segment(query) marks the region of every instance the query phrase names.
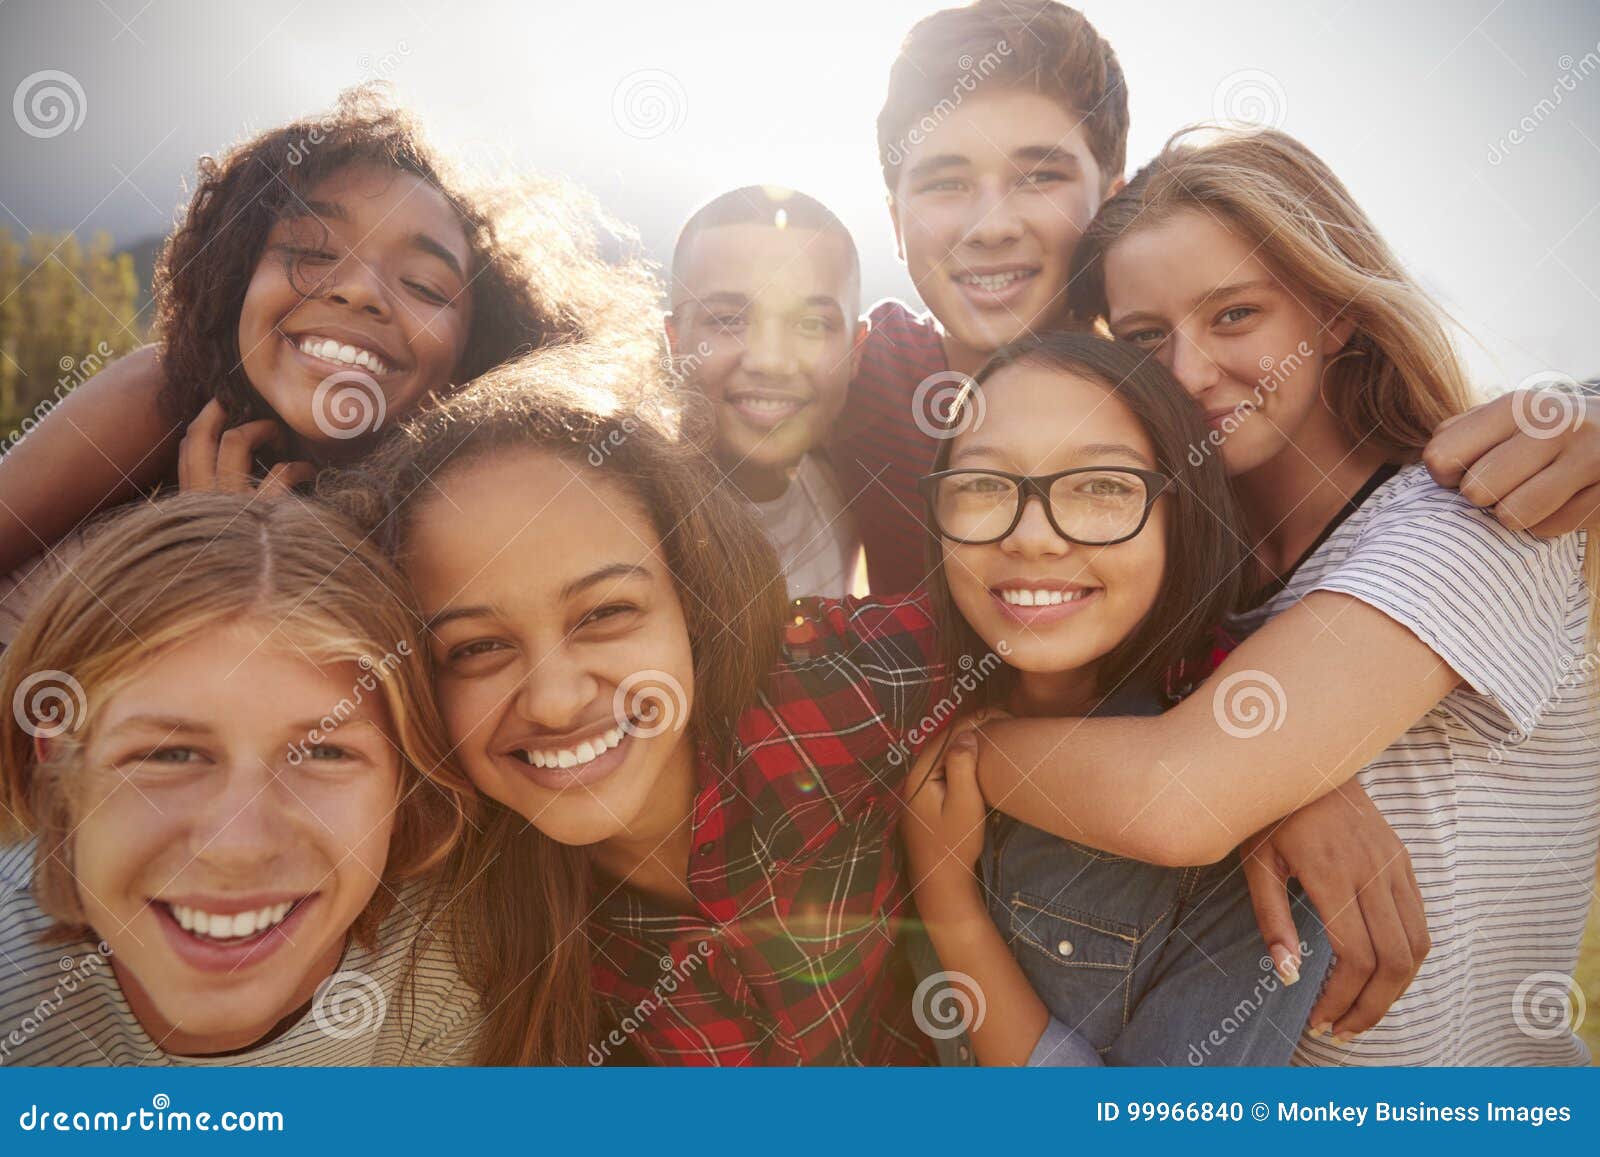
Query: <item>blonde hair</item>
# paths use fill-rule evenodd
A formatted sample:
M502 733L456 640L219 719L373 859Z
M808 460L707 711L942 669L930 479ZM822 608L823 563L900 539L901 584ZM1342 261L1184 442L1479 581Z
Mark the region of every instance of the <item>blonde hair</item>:
M1293 137L1276 130L1223 131L1197 145L1183 140L1200 129L1187 129L1170 139L1160 154L1100 209L1077 248L1068 300L1072 311L1082 322L1106 321L1105 256L1113 244L1133 231L1155 225L1184 208L1202 211L1241 237L1329 324L1340 318L1353 326L1353 337L1325 368L1324 397L1353 443L1375 437L1394 457L1411 458L1428 442L1438 424L1472 405L1471 390L1438 308L1408 274L1348 191L1323 161Z
M75 795L97 709L164 652L203 631L246 619L270 623L274 636L320 665L354 661L363 669L362 684L382 697L403 769L384 884L416 876L440 865L459 842L473 806L474 792L450 761L414 614L401 576L345 519L296 497L263 501L254 495L190 494L151 503L108 521L91 532L86 551L40 600L0 663L0 691L15 716L0 750L0 839L36 838L34 889L39 903L64 932L81 932L86 922L70 870ZM390 887L381 887L351 931L368 944L395 899ZM39 760L34 735L49 738L47 759Z

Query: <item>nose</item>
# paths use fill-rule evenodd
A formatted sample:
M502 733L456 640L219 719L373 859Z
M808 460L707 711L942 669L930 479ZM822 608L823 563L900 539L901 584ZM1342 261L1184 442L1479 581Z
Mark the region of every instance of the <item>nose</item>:
M1020 239L1023 231L1021 218L1010 195L1010 189L992 188L975 199L973 206L974 215L962 240L969 245L987 249L1003 247Z
M765 318L754 324L747 336L741 361L744 369L754 375L777 378L792 376L797 370L797 362L788 325L783 318Z
M220 788L208 797L189 829L192 859L222 874L258 873L260 868L275 861L304 834L295 832L292 812L295 806L293 794L281 780L274 763L254 757L242 757L239 766L229 767Z
M388 297L380 277L352 254L339 263L324 289L324 295L328 300L344 305L380 319L387 319L390 312Z
M1178 382L1191 396L1197 398L1218 383L1220 375L1217 364L1206 349L1181 331L1174 331L1170 337L1171 355L1171 371Z
M1054 558L1064 556L1076 546L1059 535L1050 523L1042 500L1036 495L1030 495L1025 502L1018 524L1001 543L1002 549L1011 554L1025 558Z
M566 651L558 649L547 653L525 677L516 697L515 708L522 719L547 730L564 731L583 721L583 714L599 692L600 683L585 666L575 662Z

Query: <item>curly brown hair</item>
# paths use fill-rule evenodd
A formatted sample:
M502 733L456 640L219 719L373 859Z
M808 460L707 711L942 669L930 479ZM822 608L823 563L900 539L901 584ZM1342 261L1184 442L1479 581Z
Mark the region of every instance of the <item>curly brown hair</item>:
M472 256L469 278L475 306L467 346L453 379L463 383L522 352L603 333L630 333L635 340L651 341L658 293L649 266L633 255L637 240L585 194L564 180L521 176L493 181L468 177L425 141L416 119L396 104L382 85L370 84L344 91L331 112L276 127L198 165L198 184L182 221L164 247L155 275L156 327L166 381L161 403L171 420L187 423L212 398L221 400L234 422L273 416L242 370L237 328L245 296L274 224L301 204L314 186L349 165L375 164L413 175L440 189L460 218ZM616 242L612 261L601 255L601 236Z

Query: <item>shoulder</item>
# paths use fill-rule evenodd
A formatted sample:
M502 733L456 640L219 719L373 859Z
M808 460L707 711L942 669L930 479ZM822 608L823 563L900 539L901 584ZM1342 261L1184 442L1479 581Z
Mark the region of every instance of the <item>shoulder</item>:
M923 374L944 364L944 354L941 335L931 315L919 315L898 300L887 299L874 305L868 314L869 334L858 379L886 374L901 378L908 366Z
M1579 583L1586 536L1580 531L1557 537L1542 537L1504 527L1489 510L1476 507L1454 489L1438 485L1419 462L1403 468L1362 506L1347 552L1347 560L1375 562L1385 559L1403 568L1392 576L1397 582L1427 572L1459 580L1512 581L1512 589L1521 589L1528 579L1548 578L1568 584Z
M924 591L910 594L833 599L810 597L795 599L789 605L782 646L782 662L803 664L825 655L885 644L906 644L918 654L931 656L935 621L930 600Z

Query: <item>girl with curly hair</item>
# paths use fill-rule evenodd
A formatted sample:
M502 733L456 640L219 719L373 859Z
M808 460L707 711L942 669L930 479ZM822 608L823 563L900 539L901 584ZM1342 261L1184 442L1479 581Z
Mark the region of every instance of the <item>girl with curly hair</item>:
M0 569L9 571L60 541L96 510L173 481L188 489L285 489L309 480L317 468L358 456L401 417L521 351L614 331L647 341L656 289L638 262L608 263L599 252L596 227L613 228L590 200L562 182L521 180L483 187L464 178L422 138L417 122L372 86L347 91L328 115L283 124L199 165L199 183L157 269L155 345L123 359L72 396L0 465Z

